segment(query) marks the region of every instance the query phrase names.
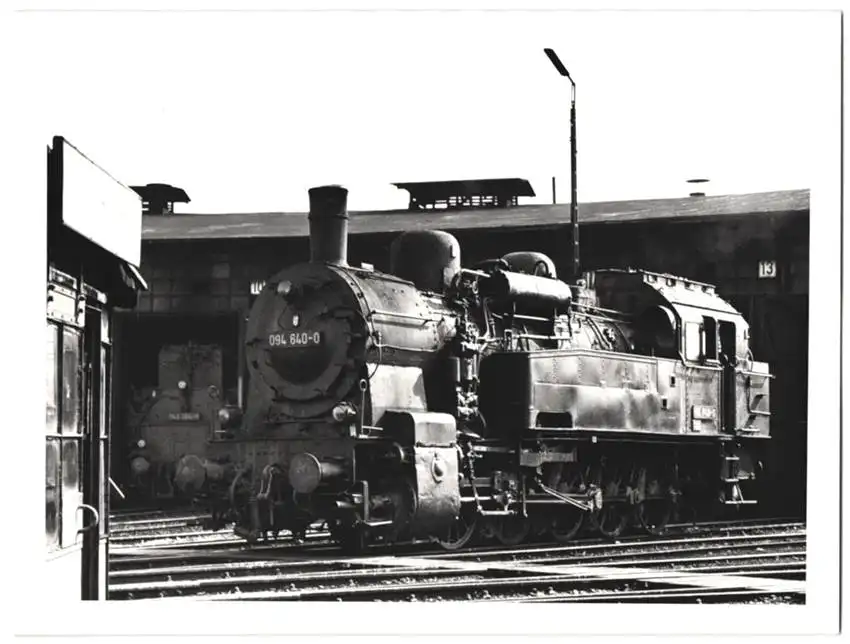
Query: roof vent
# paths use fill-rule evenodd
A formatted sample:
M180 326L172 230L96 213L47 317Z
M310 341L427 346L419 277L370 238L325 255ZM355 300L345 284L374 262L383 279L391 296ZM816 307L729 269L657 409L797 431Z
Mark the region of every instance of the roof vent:
M190 199L186 192L180 188L175 187L167 184L154 183L143 186L131 186L132 189L139 194L143 202L143 215L158 215L165 216L174 214L174 203L189 203Z
M510 207L518 205L518 197L534 197L535 193L528 181L524 179L512 178L514 179L496 179L403 183L393 183L397 188L407 190L410 195L408 210L413 211L436 209L466 209Z
M705 188L699 189L696 187L700 184L705 184L709 182L710 179L698 178L696 179L690 179L686 181L688 184L692 184L694 192L692 192L688 195L691 197L705 197L706 193L702 191Z

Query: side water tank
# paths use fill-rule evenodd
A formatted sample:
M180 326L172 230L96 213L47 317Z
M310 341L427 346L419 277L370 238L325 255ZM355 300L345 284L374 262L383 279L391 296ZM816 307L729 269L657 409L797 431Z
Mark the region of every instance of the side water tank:
M533 251L521 251L509 253L501 258L508 264L508 270L519 273L534 275L556 279L557 275L555 265L551 258L542 253Z
M444 293L461 269L460 247L456 238L451 234L441 231L409 231L402 234L394 240L391 246L391 273L414 284L418 290L439 293Z

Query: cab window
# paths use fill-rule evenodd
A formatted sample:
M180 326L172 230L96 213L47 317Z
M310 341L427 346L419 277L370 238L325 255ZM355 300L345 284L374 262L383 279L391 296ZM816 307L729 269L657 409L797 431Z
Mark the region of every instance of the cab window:
M718 357L717 352L718 348L717 337L717 323L715 319L710 317L703 317L704 350L703 353L705 360L716 361Z
M685 358L689 361L698 361L702 353L702 341L701 324L694 322L687 322L685 325Z

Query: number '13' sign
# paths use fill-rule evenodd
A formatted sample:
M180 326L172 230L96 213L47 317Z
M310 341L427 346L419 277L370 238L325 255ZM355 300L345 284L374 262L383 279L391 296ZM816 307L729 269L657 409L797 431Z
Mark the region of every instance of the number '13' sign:
M776 278L777 274L777 267L775 261L760 261L758 269L758 278L769 279Z

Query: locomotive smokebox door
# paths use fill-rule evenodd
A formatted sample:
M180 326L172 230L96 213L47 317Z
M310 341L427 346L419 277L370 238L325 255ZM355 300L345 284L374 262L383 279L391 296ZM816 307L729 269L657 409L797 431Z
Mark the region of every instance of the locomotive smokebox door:
M453 416L444 413L387 411L383 416L381 424L387 437L395 440L413 453L412 466L416 469L412 476L417 500L415 514L412 521L413 533L419 535L431 534L448 527L456 520L460 509L459 469L456 447L456 422Z

